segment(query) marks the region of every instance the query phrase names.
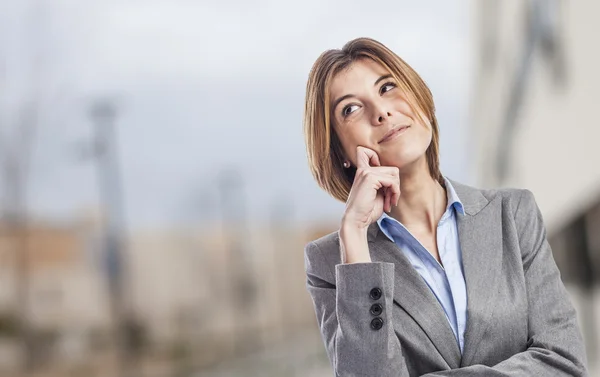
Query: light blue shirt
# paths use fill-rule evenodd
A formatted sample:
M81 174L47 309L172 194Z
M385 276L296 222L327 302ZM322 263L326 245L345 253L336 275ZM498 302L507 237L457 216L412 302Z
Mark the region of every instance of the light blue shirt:
M448 179L444 177L446 186L447 198L447 207L437 226L437 246L442 265L427 250L410 232L404 225L384 212L377 222L380 228L389 239L396 243L410 261L412 265L425 281L440 303L452 328L462 353L464 342L464 332L466 324L466 317L467 295L462 263L462 254L459 241L456 217L456 210L464 215L464 207Z

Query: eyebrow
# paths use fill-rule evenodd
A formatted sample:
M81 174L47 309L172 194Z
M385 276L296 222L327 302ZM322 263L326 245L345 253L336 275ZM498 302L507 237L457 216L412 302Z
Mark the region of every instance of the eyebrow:
M339 97L334 103L334 107L333 105L332 110L335 110L339 104L341 102L346 99L351 97L355 97L355 95L351 94L346 94L346 95ZM380 81L394 77L390 74L386 75L384 75L380 77L375 81L374 86L376 86Z

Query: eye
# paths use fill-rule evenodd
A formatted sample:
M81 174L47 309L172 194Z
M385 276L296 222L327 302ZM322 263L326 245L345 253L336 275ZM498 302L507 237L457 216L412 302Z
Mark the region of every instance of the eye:
M346 105L342 110L342 115L344 118L348 116L354 112L355 111L349 111L354 107L358 107L358 105Z
M380 90L380 93L383 94L391 90L396 87L396 84L392 82L388 82L384 84L383 84Z

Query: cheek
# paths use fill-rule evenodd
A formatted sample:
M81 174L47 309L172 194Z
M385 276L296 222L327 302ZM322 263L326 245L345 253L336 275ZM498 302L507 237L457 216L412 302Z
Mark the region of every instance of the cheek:
M416 117L409 104L404 97L400 94L398 94L392 99L394 103L394 106L398 112L399 112L403 115L412 119L416 121Z
M372 129L369 125L365 125L363 120L357 119L347 122L341 130L341 139L343 144L352 147L356 148L357 145L362 145L364 146L368 144L371 136Z
M431 141L433 137L433 135L432 130L430 125L426 125L428 126L424 126L424 130L425 138L429 141Z
M351 157L353 158L355 154L356 146L360 144L358 134L357 136L355 132L351 132L349 128L342 129L336 129L336 134L340 142L342 149L347 157L345 158Z
M426 149L430 144L432 140L433 136L431 128L429 125L419 125L419 130L418 137L419 143L421 148L425 148Z

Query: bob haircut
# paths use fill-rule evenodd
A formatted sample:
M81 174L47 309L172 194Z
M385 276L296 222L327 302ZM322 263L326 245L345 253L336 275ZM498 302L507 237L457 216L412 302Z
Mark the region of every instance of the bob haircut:
M306 89L306 93L303 126L309 166L313 176L321 188L338 200L346 203L356 172L356 167L344 168L343 163L345 154L340 141L331 123L332 115L329 92L330 85L335 76L343 70L348 68L356 61L362 59L370 59L382 65L394 78L400 90L402 90L410 107L424 124L430 124L432 129L432 140L426 151L426 155L430 175L445 188L444 180L439 167L439 133L432 94L425 82L406 62L381 43L369 38L357 38L346 43L341 50L335 49L325 51L318 57L310 71Z

